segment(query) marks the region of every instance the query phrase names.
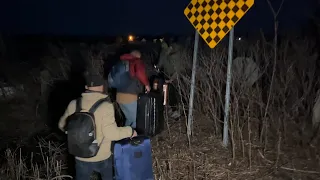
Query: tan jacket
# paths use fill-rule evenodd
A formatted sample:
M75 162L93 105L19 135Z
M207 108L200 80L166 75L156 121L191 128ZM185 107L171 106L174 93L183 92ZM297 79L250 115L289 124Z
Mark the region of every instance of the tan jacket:
M81 161L92 162L98 162L109 158L111 154L111 142L123 139L132 136L133 130L131 127L118 127L115 121L113 104L109 102L105 102L100 105L94 114L95 118L96 128L96 135L98 143L101 143L100 149L96 156L91 158L85 158L75 157ZM103 98L107 98L107 95L101 93L93 92L87 92L82 94L82 98L81 105L82 111L87 112L91 108L94 103ZM69 104L64 114L60 119L59 123L59 127L63 132L65 126L67 117L74 113L76 108L76 100L72 100Z

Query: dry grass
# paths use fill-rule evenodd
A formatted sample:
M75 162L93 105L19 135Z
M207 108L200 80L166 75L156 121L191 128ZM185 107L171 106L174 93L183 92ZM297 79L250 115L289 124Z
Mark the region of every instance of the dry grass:
M315 140L312 147L309 143L312 135L311 112L318 87L316 63L318 56L314 51L316 46L306 39L296 39L288 41L283 40L278 48L276 65L273 60L273 46L264 41L253 43L244 50L236 47L236 54L252 57L260 67L263 73L259 81L252 87L248 87L237 77L233 77L231 90L230 135L230 145L226 150L221 144L222 109L224 102L226 71L226 48L219 46L213 50L208 50L204 47L199 55L194 106L194 119L193 134L189 145L186 133L186 115L178 122L168 119L168 127L162 134L152 140L153 147L154 167L155 175L157 180L184 179L208 180L215 179L320 179L319 146ZM2 169L0 179L62 179L64 173L64 151L60 145L49 143L45 141L39 141L39 154L29 153L27 160L19 148L17 151L7 150L5 154L6 159ZM185 115L188 104L183 102L188 102L190 85L191 53L190 49L184 49L182 55L185 63L186 71L179 74L179 80L174 83L181 95L181 109ZM270 85L273 78L273 86ZM272 67L275 67L275 74Z
M311 126L311 112L316 96L318 81L315 77L317 53L313 51L315 45L306 39L294 40L284 40L278 48L278 59L277 64L273 64L272 58L273 48L267 42L260 42L246 47L246 51L241 53L253 58L263 71L262 78L252 87L247 87L238 77L234 77L231 89L231 108L229 124L230 146L226 149L221 148L221 113L224 102L224 93L226 74L226 50L221 46L209 52L205 50L200 51L194 107L194 123L199 126L193 126L194 134L189 147L185 135L185 123L170 128L170 132L173 138L167 136L163 137L164 141L157 143L154 147L157 176L163 179L288 179L296 178L305 179L320 179L318 146L309 146L313 130ZM190 85L191 73L182 73L176 85L182 96L181 103L185 115L188 104L182 102L188 102ZM191 69L191 56L185 52L186 69ZM276 73L271 73L274 65ZM274 83L270 89L271 78Z
M66 178L73 178L64 174L65 172L66 166L63 161L65 151L60 144L56 144L51 142L48 142L40 138L37 149L37 152L31 152L26 155L26 157L23 157L21 148L14 151L7 149L5 152L5 163L2 165L0 177L1 179L16 180L23 180L27 179L40 180L60 180Z

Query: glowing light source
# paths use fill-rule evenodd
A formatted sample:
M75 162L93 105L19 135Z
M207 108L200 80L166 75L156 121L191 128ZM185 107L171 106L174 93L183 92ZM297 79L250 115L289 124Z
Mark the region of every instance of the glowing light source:
M130 42L134 41L134 36L130 35L128 37L128 41Z

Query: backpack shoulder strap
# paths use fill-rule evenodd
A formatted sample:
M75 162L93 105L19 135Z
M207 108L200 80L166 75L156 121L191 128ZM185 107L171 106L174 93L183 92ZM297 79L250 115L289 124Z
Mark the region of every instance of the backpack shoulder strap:
M81 97L77 99L76 100L76 108L75 112L80 112L82 110L81 106L81 102L82 98Z
M102 103L106 101L111 102L110 98L109 97L109 96L105 98L99 100L95 103L93 105L89 110L88 112L92 114L93 114Z

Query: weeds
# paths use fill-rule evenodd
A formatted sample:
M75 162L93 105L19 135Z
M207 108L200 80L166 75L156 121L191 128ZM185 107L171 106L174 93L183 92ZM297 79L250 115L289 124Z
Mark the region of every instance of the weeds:
M315 66L312 62L319 57L316 52L312 51L313 47L308 47L311 43L299 43L300 39L285 40L277 49L277 64L273 63L273 57L268 55L275 53L272 48L262 48L270 46L267 42L258 42L247 48L247 52L242 53L255 60L257 64L266 64L260 69L265 69L258 80L253 86L249 87L235 75L232 79L231 100L230 125L229 129L230 137L230 149L231 161L227 162L225 160L216 163L226 164L230 163L249 175L255 174L255 178L266 178L264 173L276 175L277 170L283 171L288 170L284 174L289 177L295 177L294 171L298 173L305 170L297 170L298 167L316 170L318 166L318 160L304 161L301 154L308 154L315 149L306 145L312 135L311 120L310 116L314 103L310 100L316 98L317 82L314 75ZM208 137L221 138L223 109L224 99L223 100L226 75L226 50L221 46L208 53L206 49L200 52L196 81L196 90L194 104L195 113L194 124L206 124L206 126L194 128L194 134L201 133L203 136L193 136L194 141L199 141L204 144L195 143L191 146L197 149L211 143L207 142ZM175 84L183 98L181 102L182 110L185 113L189 96L191 73L183 73ZM248 179L248 177L240 177L233 168L227 166L223 176L200 177L196 178L185 174L185 179L225 179L229 178ZM187 69L191 70L191 55L183 57ZM167 177L161 170L160 175L164 179L174 179L182 176ZM214 151L202 153L208 156L218 156ZM195 151L186 151L191 153L187 156L197 162L193 159ZM197 175L202 173L189 170ZM302 83L296 79L305 79ZM274 69L276 68L279 73L274 73ZM177 154L188 154L183 151ZM303 42L311 42L304 38ZM295 159L295 163L291 163L292 159ZM209 133L203 134L206 129ZM313 175L318 173L310 171ZM169 164L174 163L167 160ZM295 158L300 159L299 163ZM162 162L158 159L159 165ZM290 172L288 169L295 169ZM205 166L210 167L210 163Z
M64 175L66 166L61 158L64 152L60 145L49 142L40 139L38 149L39 153L30 152L29 157L31 158L27 160L24 156L23 158L21 154L22 149L21 148L17 150L18 152L7 149L5 153L6 163L3 165L0 176L2 179L15 180L23 180L27 179L36 180L61 180L65 178L73 178L67 175Z
M316 46L307 39L283 39L277 47L277 63L274 63L274 46L262 39L246 47L236 48L237 54L253 60L259 67L258 80L249 85L243 81L243 76L233 75L232 79L229 124L230 144L227 150L221 146L221 141L225 86L227 49L220 45L213 50L200 48L197 73L194 106L194 125L189 147L186 132L186 117L189 98L192 58L190 48L180 48L180 57L183 61L184 70L173 83L180 93L181 100L180 108L185 117L176 122L167 118L168 126L164 132L152 140L153 148L154 168L156 179L166 180L175 179L281 179L289 178L312 179L319 179L319 151L317 142L311 147L307 145L313 133L311 115L314 108L314 101L317 97L318 81L316 77L317 68L315 63L319 56L314 50ZM30 158L23 157L20 149L17 151L7 150L5 154L6 159L1 172L2 179L65 179L65 151L60 145L41 140L39 142L38 153L30 153ZM237 74L244 72L238 69Z

